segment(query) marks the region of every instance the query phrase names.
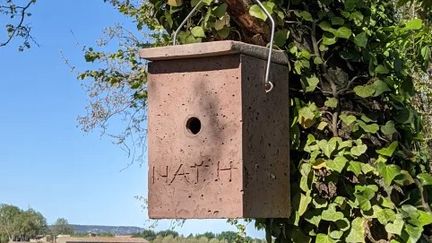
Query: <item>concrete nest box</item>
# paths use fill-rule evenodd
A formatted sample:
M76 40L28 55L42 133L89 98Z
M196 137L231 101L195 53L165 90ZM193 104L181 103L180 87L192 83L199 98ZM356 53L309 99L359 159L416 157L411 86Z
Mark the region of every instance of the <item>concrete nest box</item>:
M149 173L149 218L286 218L290 216L289 129L288 61L283 51L273 51L270 79L275 87L267 94L264 88L264 78L268 48L232 41L213 42L143 49L140 54L144 58L151 61L148 66L148 139Z

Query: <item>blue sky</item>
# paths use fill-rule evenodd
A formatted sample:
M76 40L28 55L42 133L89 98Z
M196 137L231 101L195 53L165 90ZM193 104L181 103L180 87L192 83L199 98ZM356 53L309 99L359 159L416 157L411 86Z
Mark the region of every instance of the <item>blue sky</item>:
M31 207L39 211L52 223L59 217L66 217L70 223L81 224L123 225L144 227L153 224L148 219L145 211L141 209L142 203L134 197L147 194L147 167L135 164L125 170L121 171L130 161L126 154L107 137L101 137L99 132L86 134L77 127L77 116L84 113L87 99L81 84L65 63L61 53L80 69L86 69L81 50L83 45L92 46L101 35L103 28L118 23L128 26L132 26L130 21L117 13L112 7L101 0L90 1L86 0L40 0L32 9L33 16L29 20L33 28L33 34L40 45L22 53L17 51L17 42L12 42L7 48L0 48L0 203L14 204L22 208ZM208 220L202 221L192 220L176 230L184 234L211 231L236 230L223 220ZM250 225L248 231L249 235L262 237L264 233L255 231ZM155 229L166 229L170 223L162 220ZM122 124L111 124L115 127Z

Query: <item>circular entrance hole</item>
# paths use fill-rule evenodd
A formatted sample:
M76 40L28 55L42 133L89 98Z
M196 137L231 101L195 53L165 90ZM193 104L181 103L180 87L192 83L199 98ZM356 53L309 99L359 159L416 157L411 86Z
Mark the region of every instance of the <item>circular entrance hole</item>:
M199 133L201 129L201 122L198 118L194 117L192 117L188 119L186 123L186 128L190 133L195 135Z

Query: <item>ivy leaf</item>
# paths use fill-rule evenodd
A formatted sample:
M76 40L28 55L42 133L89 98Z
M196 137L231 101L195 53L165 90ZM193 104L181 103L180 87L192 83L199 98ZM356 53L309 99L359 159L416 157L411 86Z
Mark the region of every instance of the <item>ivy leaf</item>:
M421 210L417 210L416 213L417 217L414 219L410 219L409 222L410 223L417 226L422 227L426 225L432 224L432 213L430 212L426 212Z
M394 234L401 235L402 230L404 225L404 223L403 219L398 218L392 223L390 223L385 226L386 231L389 233Z
M420 181L423 186L427 186L432 185L432 175L428 173L422 173L418 175L417 176L417 177Z
M338 28L335 33L335 36L339 38L349 39L352 34L352 33L351 29L348 28L344 26L339 28Z
M402 236L403 242L413 243L418 242L421 236L423 231L423 227L413 226L409 224L406 224L404 230L407 234L402 233L401 238Z
M321 215L320 215L318 210L313 210L315 211L309 211L305 213L304 218L306 221L318 227L321 220Z
M390 157L394 152L398 146L398 143L399 142L395 141L393 142L387 147L377 150L376 151L378 154Z
M330 158L332 153L336 150L337 144L337 138L334 137L329 140L329 141L324 140L324 139L319 141L318 144L323 153L329 158Z
M333 16L335 17L332 17L330 18L332 25L342 25L346 22L345 21L342 17Z
M375 171L375 168L369 164L362 163L361 166L361 172L362 170L363 174L367 174L371 172Z
M262 20L265 21L267 20L267 16L260 7L259 5L256 4L252 5L249 9L249 14L252 16Z
M298 208L299 217L300 216L302 216L306 211L310 202L313 200L308 192L306 195L302 193L300 196L299 210Z
M323 37L322 44L328 46L332 45L336 43L336 39L335 36L334 36L330 34L324 34Z
M348 126L350 125L358 119L353 115L350 115L342 114L338 117L342 120L342 122Z
M404 170L401 170L399 175L396 176L394 180L397 184L405 186L413 184L415 182L411 175L410 175L408 171Z
M178 7L182 5L183 4L183 0L168 0L167 4L174 7Z
M340 173L341 173L345 166L348 161L344 156L339 156L332 160L328 160L326 164L329 169L336 171Z
M313 20L311 13L307 11L301 11L299 12L295 12L297 16L298 16L307 21L312 22Z
M364 225L366 220L362 218L358 217L353 220L351 225L351 229L346 239L346 242L356 242L354 243L361 242L365 242L365 229Z
M331 231L329 234L329 236L333 239L340 239L343 235L344 232L340 230L333 230L335 231Z
M380 74L388 74L389 72L389 70L383 65L378 65L375 69L375 73Z
M327 167L326 164L327 161L321 158L319 159L317 159L314 163L312 167L314 169L318 170L322 168L326 168Z
M383 126L381 126L381 131L384 135L389 136L393 135L396 131L394 122L392 121L387 121L385 125Z
M404 29L407 30L417 30L421 29L423 25L423 21L420 19L413 19L409 21L408 21L405 25Z
M377 217L377 219L382 225L386 225L387 223L391 221L392 223L396 218L396 214L393 210L389 209L386 208L382 209L378 207L378 208L375 213Z
M354 37L354 43L359 47L365 48L367 44L368 40L367 34L364 32L363 32L359 34Z
M307 78L306 79L308 85L305 90L307 92L313 92L316 88L319 82L319 80L315 75Z
M367 149L367 146L364 144L360 144L362 145L357 145L353 147L352 147L350 151L352 155L357 156L357 157L365 153Z
M430 57L431 50L429 46L425 46L421 48L421 55L426 62L429 61L429 60L431 56Z
M321 234L321 233L317 235L316 238L315 242L318 243L336 243L336 241L334 240L329 236L325 234Z
M324 21L319 23L319 27L323 30L331 33L334 33L336 30L331 27L330 23L326 22L328 21Z
M284 46L289 36L289 31L287 29L283 29L275 32L274 39L274 44L280 47Z
M323 220L328 221L335 222L344 218L344 214L341 212L337 212L334 205L332 206L331 206L327 209L323 211L321 215L322 219Z
M206 37L204 32L203 28L199 26L196 26L192 28L191 31L192 35L197 38L202 38Z
M395 165L387 165L383 163L379 163L377 166L378 171L381 176L383 177L384 183L386 186L390 186L394 178L399 174L401 170L399 166Z
M333 97L331 98L327 98L327 99L324 104L326 106L332 108L336 108L338 104L338 99L337 99Z
M388 86L385 82L381 80L379 80L375 81L372 85L373 86L375 90L374 97L376 97L380 95L385 92L390 91L389 87Z
M317 129L321 131L326 127L328 126L328 123L324 121L321 121L317 127Z
M213 10L213 15L219 18L223 18L221 17L225 16L227 8L227 4L225 3L224 3L220 5Z
M362 121L358 121L357 123L365 132L375 134L379 129L379 125L375 123L369 124L367 124Z
M360 208L364 211L368 211L372 208L370 200L374 197L376 192L378 191L378 187L377 186L372 184L373 185L356 185L355 187L355 191L354 195L356 198L356 200L359 204Z
M354 90L355 94L363 98L367 98L373 96L375 92L375 91L372 85L360 85L355 87L354 86L353 92Z
M360 162L354 161L350 161L348 167L347 166L347 171L351 171L352 172L357 176L359 176L361 174L362 170L362 163Z
M319 116L319 114L320 114L316 105L314 104L316 103L311 103L301 108L298 115L299 117L298 121L300 125L304 128L308 128L314 125L315 121L315 118Z
M225 27L222 29L217 31L218 36L223 39L225 39L229 36L230 32L230 28L226 27Z

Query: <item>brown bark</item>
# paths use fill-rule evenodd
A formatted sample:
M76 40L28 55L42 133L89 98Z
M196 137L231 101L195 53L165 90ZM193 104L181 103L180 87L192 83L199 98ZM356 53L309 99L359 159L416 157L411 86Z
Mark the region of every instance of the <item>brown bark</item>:
M265 46L269 41L270 33L270 29L268 24L259 19L249 15L249 7L254 4L251 0L223 0L228 6L228 11L231 17L240 28L241 33L242 31L243 42Z

